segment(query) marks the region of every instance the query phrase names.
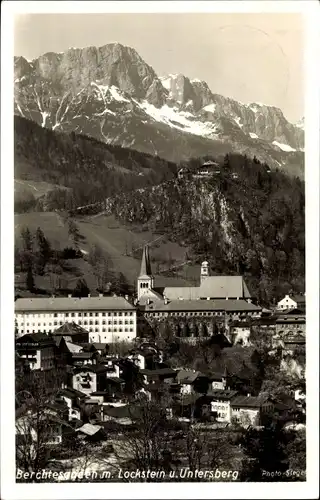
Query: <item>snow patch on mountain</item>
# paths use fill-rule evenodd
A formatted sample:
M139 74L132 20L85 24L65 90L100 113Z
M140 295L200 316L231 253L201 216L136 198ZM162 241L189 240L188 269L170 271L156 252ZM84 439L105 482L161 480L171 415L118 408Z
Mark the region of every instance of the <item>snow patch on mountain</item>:
M141 102L143 103L138 103L141 109L156 121L161 122L173 128L192 134L211 138L216 137L216 127L214 123L194 120L194 116L190 112L179 111L177 107L170 107L167 105L162 106L161 108L157 108L146 101Z
M241 118L239 117L235 117L234 120L241 129L243 126L244 125L240 123Z
M129 103L130 101L122 96L119 92L119 91L115 86L111 86L109 89L109 90L111 94L114 99L115 100L119 102L125 102Z
M44 127L46 126L46 120L49 115L50 117L50 113L49 113L45 111L43 113L43 111L41 112L42 118L42 122L41 126Z
M286 144L280 143L277 141L273 141L272 144L278 147L283 151L288 152L293 152L297 150L295 149L290 146Z
M203 110L213 113L214 113L216 108L216 104L212 103L213 104L210 104L204 107Z

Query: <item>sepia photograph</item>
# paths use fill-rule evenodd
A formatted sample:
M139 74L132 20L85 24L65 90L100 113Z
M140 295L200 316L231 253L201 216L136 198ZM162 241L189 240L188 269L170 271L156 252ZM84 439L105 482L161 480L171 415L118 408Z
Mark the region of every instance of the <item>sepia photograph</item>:
M8 408L13 437L2 450L1 459L9 462L19 498L75 498L101 498L99 491L136 498L161 498L163 483L169 483L164 498L197 498L200 483L212 495L251 498L245 487L255 486L254 496L261 499L272 486L268 498L317 498L319 466L317 449L319 303L318 216L319 171L317 113L319 87L310 83L306 60L310 62L311 18L319 18L318 2L285 2L290 10L272 8L273 2L198 2L159 2L129 2L128 11L117 2L86 2L14 2L10 14L12 45L0 80L8 80L6 123L2 115L2 141L10 151L1 161L2 193L12 191L9 203L2 202L2 268L7 268L13 284L1 283L2 316L2 373L2 412ZM2 423L2 436L9 440L9 429ZM29 496L28 487L42 488Z

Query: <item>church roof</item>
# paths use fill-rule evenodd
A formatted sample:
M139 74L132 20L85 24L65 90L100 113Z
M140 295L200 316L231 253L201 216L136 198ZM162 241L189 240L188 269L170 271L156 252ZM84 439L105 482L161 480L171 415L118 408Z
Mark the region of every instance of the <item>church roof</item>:
M203 280L199 287L165 287L162 294L170 300L176 300L180 299L187 300L195 300L201 298L220 299L228 297L229 298L244 298L246 299L251 297L250 293L242 276L210 276Z
M145 245L143 249L142 259L141 264L140 273L139 277L143 277L145 276L149 277L152 275L150 262L149 253L149 249L147 245Z
M210 276L205 279L201 284L199 288L200 297L221 298L225 297L234 298L250 298L251 296L246 285L242 276Z

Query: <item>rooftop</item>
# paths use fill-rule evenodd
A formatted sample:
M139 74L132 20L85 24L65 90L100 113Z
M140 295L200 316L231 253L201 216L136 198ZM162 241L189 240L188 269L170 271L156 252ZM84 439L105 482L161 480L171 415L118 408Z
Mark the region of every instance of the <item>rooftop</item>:
M213 311L230 311L259 312L261 308L251 303L246 302L245 300L223 299L219 299L215 300L173 300L165 304L164 301L160 302L160 301L145 307L146 312L151 311L191 311L200 312L204 311L208 312Z
M107 348L108 344L106 343L98 343L96 342L91 344L95 347L95 349L99 350L103 350Z
M165 287L163 293L169 300L173 300L182 298L192 300L200 298L220 299L223 298L250 298L251 296L244 280L242 276L207 276L198 287L187 287L181 286Z
M234 407L246 407L251 408L249 407L256 408L260 408L262 404L266 401L266 397L261 398L261 397L238 395L237 397L232 400L231 405Z
M98 425L94 425L89 423L86 423L81 427L77 429L77 432L81 432L89 436L93 436L94 435L98 432L103 429L102 427Z
M178 383L183 384L192 384L201 374L201 372L197 371L181 369L177 374L177 379Z
M208 396L213 399L224 400L231 400L237 396L238 392L234 390L228 390L218 389L214 389L216 390L212 390L208 391L207 396Z
M33 333L31 334L26 334L18 338L16 342L16 346L18 347L23 346L32 345L36 347L45 347L54 346L56 345L52 337L46 334L42 333Z
M133 310L135 309L124 297L85 297L81 298L69 297L32 298L20 298L15 301L15 312L24 312L43 311L47 312L70 311L84 311L91 310L95 311L102 310Z
M87 395L84 393L75 389L71 388L72 387L68 387L63 389L58 393L62 396L66 396L66 397L74 399L75 398L79 398L83 399L87 398Z
M144 369L140 370L140 373L146 375L151 378L163 375L164 376L175 376L177 372L171 368L159 368L154 370Z
M76 367L75 366L74 371L78 373L81 372L86 371L90 371L96 373L104 373L108 371L108 369L106 366L99 364L93 365L89 364L85 364L87 365Z
M58 328L54 330L53 335L57 336L60 335L67 335L69 336L81 334L87 334L88 336L88 331L82 327L71 321L72 322L67 322Z

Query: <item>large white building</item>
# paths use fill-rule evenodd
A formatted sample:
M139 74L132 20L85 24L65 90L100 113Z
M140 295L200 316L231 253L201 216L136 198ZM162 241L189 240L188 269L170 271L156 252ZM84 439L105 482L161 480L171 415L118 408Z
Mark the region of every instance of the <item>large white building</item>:
M106 297L101 295L97 297L86 297L82 298L66 297L34 298L21 298L16 300L15 305L15 317L19 336L29 333L35 333L39 332L48 333L52 333L59 327L67 322L73 322L89 331L89 342L102 342L129 341L135 338L137 332L136 309L124 297Z

